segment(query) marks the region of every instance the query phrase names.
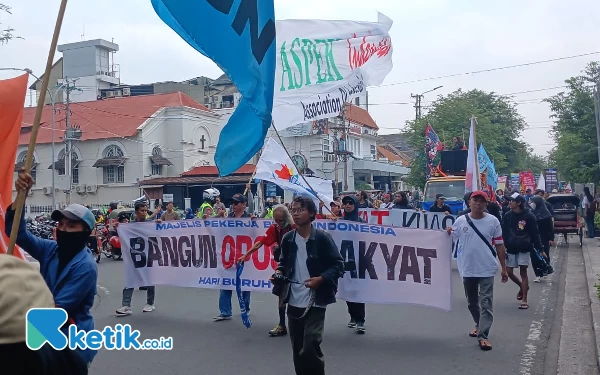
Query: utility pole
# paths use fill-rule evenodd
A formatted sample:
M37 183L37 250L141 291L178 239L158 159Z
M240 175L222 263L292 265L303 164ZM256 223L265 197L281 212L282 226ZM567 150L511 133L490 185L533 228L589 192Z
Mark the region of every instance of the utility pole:
M418 121L422 116L422 108L421 101L424 96L424 94L431 92L443 87L444 86L439 86L427 91L420 94L416 94L416 95L411 94L411 98L415 98L415 107L414 105L415 111L415 120Z
M594 95L595 115L595 120L597 136L598 152L598 160L600 165L600 79L599 79L596 84Z
M339 173L338 169L341 161L343 164L343 185L341 190L348 191L348 161L350 157L353 157L352 152L348 151L348 134L349 127L346 123L346 106L344 106L341 111L335 122L330 122L328 128L334 132L335 142L333 151L331 154L335 155L335 190L336 194L340 194L339 183ZM342 135L338 138L338 134Z
M70 118L71 114L70 105L71 104L70 97L70 92L76 90L81 90L75 87L75 82L65 78L64 86L66 91L65 110L65 135L64 139L65 145L65 157L64 161L65 165L65 169L68 181L66 192L66 203L68 206L71 202L71 194L73 178L72 173L73 166L72 162L73 158L73 142L79 140L81 137L81 131L79 126L75 124L71 124Z

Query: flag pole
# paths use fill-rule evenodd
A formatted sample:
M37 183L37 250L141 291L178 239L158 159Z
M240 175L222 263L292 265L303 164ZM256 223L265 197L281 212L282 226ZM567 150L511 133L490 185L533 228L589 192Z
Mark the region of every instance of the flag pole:
M315 193L315 197L319 200L331 215L334 215L330 208L325 205L325 202L320 198L316 192L312 187L305 177L296 166L296 169L308 187ZM282 139L279 133L274 124L272 122L272 126L280 142L282 147L285 151L290 160L294 161L293 160Z
M33 155L36 143L46 96L48 88L54 57L63 20L67 3L67 0L61 0L60 6L52 38L45 71L43 77L35 115L30 137L24 169L25 173L31 173L31 169L33 164ZM12 226L9 245L7 251L8 255L13 255L26 197L26 191L22 190L18 192L16 199L10 208L15 211L14 219Z
M477 174L477 184L476 189L479 190L481 189L481 176L479 172L478 155L478 150L476 138L476 118L473 114L471 118L471 123L473 130L473 143L475 146L474 159L475 157L475 171Z

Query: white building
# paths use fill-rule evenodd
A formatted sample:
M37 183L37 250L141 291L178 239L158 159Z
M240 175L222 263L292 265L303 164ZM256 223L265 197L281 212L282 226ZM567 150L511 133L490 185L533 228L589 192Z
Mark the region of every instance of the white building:
M305 160L307 167L306 172L315 176L338 182L338 191L353 191L362 185L381 190L403 190L408 188L402 179L410 170L407 165L403 165L399 158L394 158L393 153L379 145L380 140L377 133L379 128L366 109L366 105L356 100L357 105L353 104L347 104L345 122L339 117L298 125L280 132L284 144L292 156L299 155L298 159ZM272 130L270 136L276 136Z
M156 177L175 177L199 165L214 165L214 155L220 132L219 115L181 93L173 93L97 100L83 103L73 103L70 107L70 125L77 124L81 130L81 139L73 145L71 183L65 170L65 118L63 105L55 114L54 146L55 156L53 161L52 154L51 106L45 106L41 121L42 125L38 134L33 173L36 183L28 200L30 205L51 205L53 192L58 205L69 202L96 205L106 204L114 200L129 202L141 196L140 181ZM24 163L27 146L36 108L25 108L15 167L17 171ZM55 187L52 191L52 173L55 177Z

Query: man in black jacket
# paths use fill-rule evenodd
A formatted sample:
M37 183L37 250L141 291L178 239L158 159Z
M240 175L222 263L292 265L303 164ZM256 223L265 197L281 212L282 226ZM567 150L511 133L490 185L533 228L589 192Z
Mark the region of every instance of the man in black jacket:
M355 328L359 334L365 334L365 318L366 314L365 309L365 304L358 302L351 302L347 301L348 312L350 316L350 320L348 324L348 328ZM352 196L346 196L342 201L344 212L343 220L358 222L365 222L359 216L357 199Z
M516 298L521 301L519 309L529 309L527 301L529 287L528 274L528 268L530 261L530 252L533 249L543 249L535 217L526 206L526 199L518 193L515 193L511 196L510 205L511 210L504 216L502 224L504 242L507 250L507 257L506 266L508 269L509 278L519 286L520 290ZM520 272L521 280L513 273L513 268L519 268Z
M280 302L289 304L287 311L289 332L292 344L295 371L297 375L325 375L324 356L320 348L324 327L326 305L336 302L338 280L344 274L344 264L338 248L329 234L312 226L317 214L316 204L309 198L299 196L294 199L290 211L296 225L296 230L286 233L282 239L280 262L276 272L288 278L293 283L287 283L280 295Z

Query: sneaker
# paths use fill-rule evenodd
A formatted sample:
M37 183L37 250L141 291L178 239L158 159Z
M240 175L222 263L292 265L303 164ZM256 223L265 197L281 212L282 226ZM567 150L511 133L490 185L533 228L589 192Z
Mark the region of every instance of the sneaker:
M283 336L287 334L287 330L285 326L282 326L278 324L278 325L273 328L273 329L269 331L269 335L272 337L281 336Z
M356 328L358 334L364 334L366 331L364 324L365 323L357 323Z
M146 304L143 309L142 311L145 312L151 312L155 310L155 306L154 305Z
M537 276L539 277L537 277L534 279L534 283L540 283L541 281L541 277Z
M352 318L348 324L348 328L356 328L357 326L357 324Z
M226 315L221 314L213 318L213 321L217 322L219 321L230 320L232 319L231 315L228 316Z
M124 306L116 310L116 314L119 316L125 316L130 315L132 314L132 310L131 307L127 306Z

